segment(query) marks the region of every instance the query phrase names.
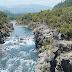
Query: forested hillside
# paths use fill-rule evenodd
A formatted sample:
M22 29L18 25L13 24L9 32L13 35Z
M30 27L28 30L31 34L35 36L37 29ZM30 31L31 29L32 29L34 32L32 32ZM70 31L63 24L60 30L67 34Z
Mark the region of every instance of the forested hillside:
M60 8L71 7L72 5L72 0L66 0L63 2L59 3L59 4L54 6L54 8Z
M13 27L12 23L11 25L7 18L7 14L1 11L0 12L0 43L3 43L5 41L2 39L10 35L10 31L11 33L13 29Z
M50 11L50 10L38 12L39 13L31 13L33 14L29 13L18 17L17 20L20 24L28 25L29 24L34 24L35 22L39 22L44 23L50 27L51 28L58 28L57 31L60 32L64 33L68 36L72 36L72 7L66 7L68 8L64 8L54 9Z

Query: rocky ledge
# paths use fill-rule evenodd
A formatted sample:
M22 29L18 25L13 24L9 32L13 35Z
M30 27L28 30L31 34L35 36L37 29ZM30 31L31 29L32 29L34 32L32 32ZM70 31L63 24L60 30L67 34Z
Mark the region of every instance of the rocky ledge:
M37 49L38 51L38 58L37 63L35 68L35 72L72 72L72 41L64 40L66 39L64 35L62 34L58 34L56 31L56 29L52 29L48 28L49 27L44 24L38 23L35 24L27 26L29 27L27 28L31 29L35 36L35 40Z

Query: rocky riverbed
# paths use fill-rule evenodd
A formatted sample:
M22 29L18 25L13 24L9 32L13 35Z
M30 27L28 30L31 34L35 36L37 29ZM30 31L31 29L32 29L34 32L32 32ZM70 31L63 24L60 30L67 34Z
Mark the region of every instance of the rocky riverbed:
M60 35L62 34L58 34L56 31L56 29L52 29L48 28L49 27L44 24L36 23L38 24L29 25L28 28L31 29L35 36L36 48L37 46L38 52L38 56L37 63L35 67L35 72L72 72L72 41L65 40L63 34L62 37Z

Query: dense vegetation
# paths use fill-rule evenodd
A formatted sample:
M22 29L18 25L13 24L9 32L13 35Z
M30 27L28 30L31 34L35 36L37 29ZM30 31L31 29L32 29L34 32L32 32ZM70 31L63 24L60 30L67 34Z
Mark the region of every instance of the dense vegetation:
M60 8L71 7L72 5L72 0L66 0L63 2L59 3L59 4L54 6L54 8Z
M0 31L2 31L2 29L6 31L9 31L10 28L12 30L13 29L12 24L11 25L8 19L7 14L1 11L0 12Z
M0 25L1 25L7 21L7 14L5 14L5 13L0 11Z
M10 20L16 20L17 16L20 16L24 14L22 14L16 13L16 14L9 12L11 11L5 10L4 9L4 13L8 14L7 15L7 18Z
M3 43L3 38L9 36L11 31L13 30L13 25L9 23L11 22L8 21L7 14L1 11L0 12L0 43Z
M17 18L17 21L21 23L22 24L27 25L31 23L38 22L44 23L50 27L53 28L58 28L57 31L60 32L64 33L69 36L71 36L72 34L72 7L66 7L68 8L64 8L54 9L50 11L51 10L46 11L42 11L37 13L31 13L33 14L30 13L20 16Z

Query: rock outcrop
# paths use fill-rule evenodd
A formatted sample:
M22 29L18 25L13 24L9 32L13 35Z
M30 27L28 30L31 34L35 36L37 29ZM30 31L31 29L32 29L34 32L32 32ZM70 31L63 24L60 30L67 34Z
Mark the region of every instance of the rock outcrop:
M12 32L13 30L13 25L9 22L8 23L4 23L2 27L0 29L0 44L3 44L4 42L4 40L8 35L9 37Z
M44 24L39 24L41 23L37 24L39 23L32 25L29 26L29 29L31 29L35 36L36 48L37 46L38 52L38 58L37 63L35 68L35 72L72 72L72 41L68 41L64 40L66 36L61 35L64 36L60 38L60 34L59 36L57 32L56 34L56 29L52 29L48 28L49 27Z
M57 54L57 57L55 58L56 62L56 65L54 69L55 71L53 72L72 72L72 42L71 41L67 41L63 40L64 41L60 40L62 41L57 41L56 45L52 48L56 49L54 48L58 47L57 51L53 52Z

